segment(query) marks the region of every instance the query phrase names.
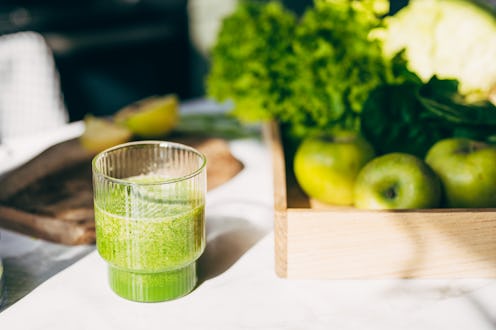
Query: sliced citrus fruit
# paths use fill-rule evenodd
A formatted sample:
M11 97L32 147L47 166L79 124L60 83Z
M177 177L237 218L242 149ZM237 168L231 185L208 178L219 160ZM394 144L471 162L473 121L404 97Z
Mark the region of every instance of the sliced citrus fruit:
M164 136L171 132L178 122L179 117L178 110L178 98L174 95L167 95L163 96L154 96L136 102L120 110L115 116L115 121L126 126L132 132L136 135L143 138L152 138Z
M89 151L94 152L99 152L116 145L129 141L132 136L132 132L128 129L109 120L95 117L91 115L87 115L84 120L85 126L85 130L80 139L82 146Z

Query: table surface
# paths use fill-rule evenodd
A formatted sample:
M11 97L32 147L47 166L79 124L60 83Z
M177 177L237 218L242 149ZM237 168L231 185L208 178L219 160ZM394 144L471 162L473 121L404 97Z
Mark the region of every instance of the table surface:
M68 247L37 240L0 229L0 256L4 261L7 293L3 304L0 308L0 329L141 329L145 327L179 329L446 329L496 329L496 280L487 279L402 280L288 280L279 278L274 274L272 170L270 154L260 136L249 138L230 140L231 152L245 164L244 170L230 181L207 194L207 247L199 262L199 284L188 296L172 301L148 304L131 302L114 295L107 283L107 266L92 246ZM59 128L41 138L10 141L0 147L0 174L20 164L53 143L79 135L83 129L80 122Z

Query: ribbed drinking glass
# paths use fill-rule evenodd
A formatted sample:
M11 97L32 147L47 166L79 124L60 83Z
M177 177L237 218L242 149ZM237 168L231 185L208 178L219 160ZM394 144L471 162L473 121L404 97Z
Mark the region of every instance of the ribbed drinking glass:
M182 296L190 292L197 283L196 261L203 252L205 245L205 220L206 160L204 155L192 148L181 144L161 141L144 141L127 143L105 150L93 159L93 183L97 249L102 258L107 261L110 287L119 295L130 300L148 302L168 300Z

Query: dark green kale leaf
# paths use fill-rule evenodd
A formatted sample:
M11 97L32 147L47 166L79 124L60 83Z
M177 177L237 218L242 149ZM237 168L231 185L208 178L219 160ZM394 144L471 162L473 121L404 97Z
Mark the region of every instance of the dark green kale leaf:
M426 109L452 123L467 126L485 127L487 126L495 128L496 124L496 106L488 101L483 101L476 103L468 103L458 92L458 86L459 84L457 80L441 80L434 76L430 81L419 90L419 99Z
M429 148L436 142L444 138L453 137L465 137L483 141L494 142L496 130L496 108L488 102L473 104L467 103L458 92L458 82L454 80L443 80L433 77L426 85L413 81L408 81L401 84L385 85L378 88L371 93L364 106L361 122L363 135L375 146L377 152L381 154L392 152L405 152L424 157Z

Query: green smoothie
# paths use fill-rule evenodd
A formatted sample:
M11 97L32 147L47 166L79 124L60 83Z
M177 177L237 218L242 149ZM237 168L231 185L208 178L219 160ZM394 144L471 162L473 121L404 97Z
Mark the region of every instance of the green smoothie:
M175 185L173 190L168 190L161 185L153 185L154 181L161 182L163 178L147 176L130 178L125 181L146 185L127 185L117 186L103 196L95 198L96 243L99 254L109 263L109 278L111 287L118 294L129 299L139 301L158 301L176 298L190 292L196 283L196 261L203 251L205 244L204 201L196 199L186 185Z

